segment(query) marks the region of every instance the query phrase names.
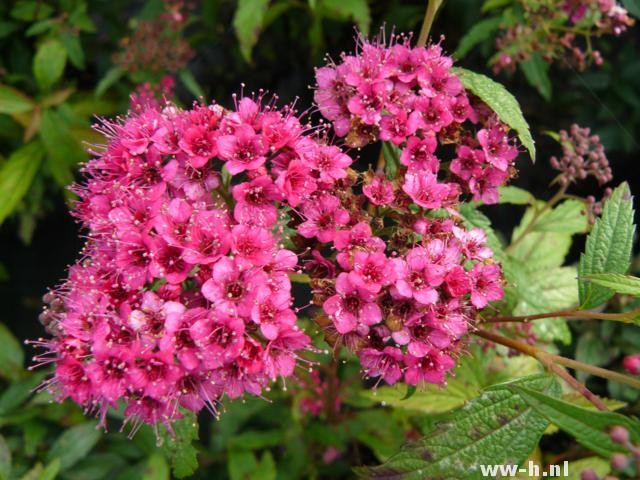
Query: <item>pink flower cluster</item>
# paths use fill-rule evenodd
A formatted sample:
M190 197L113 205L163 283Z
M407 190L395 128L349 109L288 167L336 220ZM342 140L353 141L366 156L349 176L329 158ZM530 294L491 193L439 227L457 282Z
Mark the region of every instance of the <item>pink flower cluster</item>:
M50 351L40 359L56 362L55 375L47 384L59 399L68 397L105 417L107 410L123 399L126 405L125 416L137 423L168 423L179 414L178 406L197 412L205 406L215 414L217 401L224 395L234 399L246 393L258 396L271 380L292 375L301 350L308 348L310 339L296 324L289 275L299 261L295 253L282 247L283 227L277 206L281 203L299 207L309 218L306 228L300 226L301 234L322 236L349 219L336 213L336 197L323 196L321 203L308 198L312 193L328 188L345 175L351 160L336 147L326 145L301 124L290 109L279 110L249 98L241 98L232 112L217 105L197 105L186 111L169 104L162 110L150 107L129 116L121 123L106 123L102 129L111 141L85 168L86 182L75 189L80 198L74 212L89 235L81 260L70 269L67 281L45 299L49 304L41 317L55 338L40 343Z
M316 71L317 89L315 93L315 100L322 115L332 122L336 135L346 138L347 145L359 147L376 140L387 141L400 148L399 162L402 169L401 188L419 206L431 209L449 206L456 203L462 193L470 192L475 200L481 200L486 203L495 203L498 198L497 187L504 184L512 175L511 166L519 151L508 136L508 128L483 104L476 99L470 99L457 76L451 71L453 60L444 54L439 45L411 48L409 37L393 37L389 47L381 42L371 43L363 39L356 55L342 55L340 64L331 64ZM381 191L381 186L370 187L377 193L366 195L377 205L389 203L392 197ZM444 171L442 160L450 143L456 146L448 171Z
M461 345L460 341L475 321L477 311L487 306L488 302L502 298L501 268L491 261L492 252L485 244L485 233L479 229L467 231L452 220L427 220L423 218L416 221L401 246L397 241L386 242L380 237L374 236L368 223L360 222L350 229L335 232L333 246L337 251L338 270L333 289L324 293L323 309L332 323L330 328L343 344L358 353L365 375L383 378L390 385L403 379L408 384L443 383L446 372L452 368ZM391 242L398 249L385 252Z

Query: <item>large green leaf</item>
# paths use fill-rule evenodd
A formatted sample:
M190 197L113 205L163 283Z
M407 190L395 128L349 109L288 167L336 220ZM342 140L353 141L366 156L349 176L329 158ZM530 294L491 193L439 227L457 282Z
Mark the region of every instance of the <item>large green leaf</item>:
M64 70L67 58L67 51L61 42L57 39L52 38L42 43L38 48L33 60L33 73L41 89L47 90L61 78Z
M634 212L628 183L624 183L615 189L611 197L605 203L601 219L597 219L587 239L585 250L580 259L578 271L580 279L579 286L580 301L582 308L588 309L596 307L606 302L612 297L614 292L610 289L584 279L590 275L602 273L613 273L624 274L629 269L635 227L633 220Z
M87 455L102 436L102 432L98 428L95 421L80 424L66 429L58 439L52 445L47 454L47 461L52 462L58 458L60 462L60 471L65 471L73 466Z
M608 431L615 426L622 426L629 431L632 443L637 443L640 438L640 422L618 413L596 411L576 406L527 387L523 385L511 385L511 389L519 394L522 399L533 409L563 430L576 438L578 442L587 448L600 455L607 457L617 452L627 452L626 448L612 440Z
M588 219L584 212L584 203L571 199L563 202L554 208L546 211L537 219L533 227L533 231L553 232L574 234L587 232L588 226Z
M237 8L233 20L233 24L239 43L241 52L247 62L251 61L252 48L256 45L259 34L262 30L264 18L269 4L269 0L239 0Z
M10 213L11 214L28 190L40 165L44 153L42 147L39 142L34 141L23 146L11 154L0 170L0 225Z
M20 343L11 332L4 324L0 323L0 345L2 346L0 350L0 376L10 380L15 380L21 377L24 373L24 353Z
M194 414L190 412L183 412L184 417L173 424L174 436L165 435L165 450L170 455L173 474L178 478L183 478L191 475L198 469L197 449L193 446L193 441L198 439L198 425L197 420Z
M8 86L0 84L0 113L10 114L30 111L34 108L35 104L32 99L31 99L23 93L18 90Z
M454 57L458 60L462 58L478 44L490 38L494 32L498 30L502 22L502 17L490 17L474 24L472 28L461 38L457 48L453 54Z
M585 279L595 284L613 291L617 293L635 296L640 296L640 278L628 275L616 273L601 273L588 275Z
M535 144L528 124L524 117L517 101L513 95L507 91L503 85L495 81L484 75L473 72L462 68L456 67L454 70L462 82L465 88L485 102L498 116L503 122L512 128L517 132L521 142L528 151L533 161L535 161Z
M376 479L421 480L428 478L445 478L449 480L473 480L483 478L479 464L521 464L534 449L541 435L549 424L546 418L528 406L511 387L517 385L559 396L560 389L558 383L550 376L538 375L487 388L482 395L444 418L432 432L419 441L408 444L398 453L381 466L359 468L358 473L363 477Z

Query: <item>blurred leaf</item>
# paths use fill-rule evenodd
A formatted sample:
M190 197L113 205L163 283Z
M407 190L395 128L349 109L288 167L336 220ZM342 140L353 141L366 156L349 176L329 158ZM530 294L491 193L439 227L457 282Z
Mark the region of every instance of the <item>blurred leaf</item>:
M98 430L96 422L92 421L70 427L63 432L52 445L47 454L47 461L51 462L59 458L60 464L60 471L65 471L73 466L88 454L102 436L102 432Z
M11 17L24 21L31 22L44 19L50 16L53 12L53 8L42 1L34 0L18 0L11 11Z
M250 451L239 449L231 449L228 453L227 469L231 480L252 480L257 469L257 462L254 453Z
M528 124L524 117L517 101L513 95L507 91L503 85L495 81L484 75L473 72L462 68L457 67L452 70L459 76L465 88L477 96L491 108L498 116L500 120L515 130L518 134L520 141L527 149L532 160L535 161L535 147L533 138Z
M504 204L526 205L534 203L535 199L531 193L521 188L513 186L503 186L499 188L499 203Z
M617 413L596 411L579 407L555 398L550 397L540 392L532 390L523 386L514 385L510 388L518 393L527 403L531 407L561 429L573 436L580 444L598 454L607 458L616 452L627 452L626 447L616 443L612 440L608 432L613 426L622 426L629 431L632 443L636 443L640 438L640 425L638 421Z
M604 365L610 361L611 357L608 346L592 331L587 331L580 336L576 344L575 359L591 365L600 366ZM581 381L585 381L589 376L589 374L582 372L576 372L577 378Z
M72 183L73 179L72 167L85 160L86 156L84 149L75 139L70 133L69 129L64 120L54 110L46 110L43 114L41 122L39 134L47 154L46 161L52 175L58 185L64 187Z
M20 343L6 326L0 322L0 344L3 348L0 348L0 376L6 379L12 380L16 380L22 376L24 372L24 353Z
M42 108L47 108L59 105L68 99L70 95L74 93L75 89L73 88L64 88L66 89L59 90L47 95L42 99L40 103Z
M612 290L616 293L640 297L640 278L628 275L613 273L601 273L599 274L595 274L587 275L584 279L602 287Z
M112 452L113 444L109 443L109 452L105 453L92 453L77 463L71 470L67 470L64 475L64 480L96 480L111 479L115 477L115 472L121 470L126 464L125 460L120 456ZM141 475L134 478L141 478ZM129 444L132 441L128 440Z
M25 33L26 37L38 35L45 32L53 27L57 23L55 19L46 19L34 23L29 27Z
M19 24L18 24L14 22L4 21L0 20L0 39L6 37L12 33L20 28Z
M552 93L552 87L548 72L549 66L538 52L534 52L528 59L520 63L519 67L523 72L529 84L538 90L540 94L546 101L550 101Z
M148 460L142 480L169 480L170 476L169 467L165 459L161 454L155 453Z
M81 43L80 42L78 34L68 31L64 31L60 33L60 39L72 64L79 69L85 69L85 58Z
M60 460L56 458L47 465L42 471L37 478L37 480L54 480L57 478L61 463Z
M33 109L35 105L34 101L26 95L18 90L8 86L0 84L0 113L5 113L10 114L14 113L27 112Z
M320 0L320 4L327 15L338 20L346 21L347 20L353 20L356 24L358 28L364 35L368 35L371 21L370 10L366 0Z
M5 418L2 418L10 414L26 400L30 397L34 389L39 385L46 373L42 372L36 375L32 375L11 383L8 388L5 388L0 396L0 426L4 423Z
M269 447L276 446L284 442L285 436L285 432L282 430L271 430L267 431L251 431L243 432L233 436L228 443L228 447L232 449L260 450Z
M124 75L124 71L119 67L111 67L97 84L95 90L95 96L100 97Z
M196 416L190 412L184 412L182 418L173 424L174 436L172 437L165 434L164 450L170 455L173 474L178 478L183 478L192 474L198 469L197 449L192 445L193 441L198 439L198 425Z
M599 478L606 476L611 471L610 462L599 457L594 456L570 462L569 461L568 468L569 474L566 480L582 480L582 472L589 469L593 470Z
M513 0L485 0L482 6L481 10L483 13L491 10L504 7L511 4Z
M0 169L0 224L10 215L28 190L39 167L44 153L43 149L39 142L34 141L25 145L13 152Z
M36 80L42 90L47 90L60 79L64 71L67 55L65 48L59 40L51 38L39 45L33 60L33 72Z
M269 4L269 0L239 0L237 8L233 20L233 25L239 42L241 53L247 62L251 62L251 57L252 49L256 44L263 25L264 18Z
M197 99L206 99L204 92L190 70L184 69L179 72L178 75L180 79L189 92Z
M420 479L425 478L440 478L474 480L483 478L479 464L519 464L526 459L533 450L549 422L525 403L513 389L514 385L523 385L555 395L559 394L559 386L553 378L542 374L487 388L481 396L470 401L464 407L453 412L441 420L433 431L422 439L404 446L401 451L379 467L367 467L358 469L358 473L368 478Z
M640 0L622 0L622 3L627 10L634 16L638 18L640 18Z
M96 31L96 28L87 11L88 5L84 2L79 2L75 10L71 14L69 17L70 24L83 31L91 33Z
M613 291L597 284L582 279L592 274L607 273L625 274L629 267L635 229L633 221L634 215L632 199L628 184L624 183L615 189L611 197L605 202L601 218L597 219L590 234L587 238L585 250L580 259L578 271L580 277L579 288L581 306L585 309L594 308L608 301L613 295Z
M11 472L12 464L12 458L11 451L4 437L0 434L0 480L9 480Z
M348 420L346 427L350 434L365 445L369 447L380 461L385 461L400 449L405 440L403 429L393 417L386 410L367 410L357 412L354 417Z
M502 17L490 17L474 24L472 28L462 37L453 55L457 60L461 59L478 44L491 38L492 34L499 29L502 22Z

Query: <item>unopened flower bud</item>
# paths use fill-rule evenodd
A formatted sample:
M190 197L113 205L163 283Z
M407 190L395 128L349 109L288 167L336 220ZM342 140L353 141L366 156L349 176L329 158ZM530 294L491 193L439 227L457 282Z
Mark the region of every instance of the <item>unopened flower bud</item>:
M623 445L629 443L629 433L627 429L621 426L614 426L609 433L611 439L616 443Z
M640 375L640 354L636 354L634 355L630 355L626 356L623 360L623 368L629 373L635 375Z
M583 480L600 480L599 477L596 472L592 469L586 469L588 470L583 470L580 475L580 479Z
M621 453L615 453L611 458L611 468L614 470L623 470L629 463L630 458Z

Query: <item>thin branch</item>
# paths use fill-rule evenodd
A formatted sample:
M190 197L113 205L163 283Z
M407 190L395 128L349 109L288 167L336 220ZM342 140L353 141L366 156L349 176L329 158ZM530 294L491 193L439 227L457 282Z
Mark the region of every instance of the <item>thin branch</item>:
M640 390L640 381L632 377L609 370L591 365L568 358L549 353L527 344L495 333L483 330L478 330L474 334L485 339L505 346L538 359L543 365L548 366L553 363L588 373L592 375L611 380L630 386Z
M496 316L483 319L483 322L488 323L526 322L534 320L559 317L578 319L592 319L630 322L632 317L640 315L640 308L626 312L616 313L608 313L586 310L573 309L556 311L537 314L517 316Z
M418 38L417 45L418 47L425 46L427 42L431 28L437 12L444 0L428 0L427 8L425 14L420 33Z

